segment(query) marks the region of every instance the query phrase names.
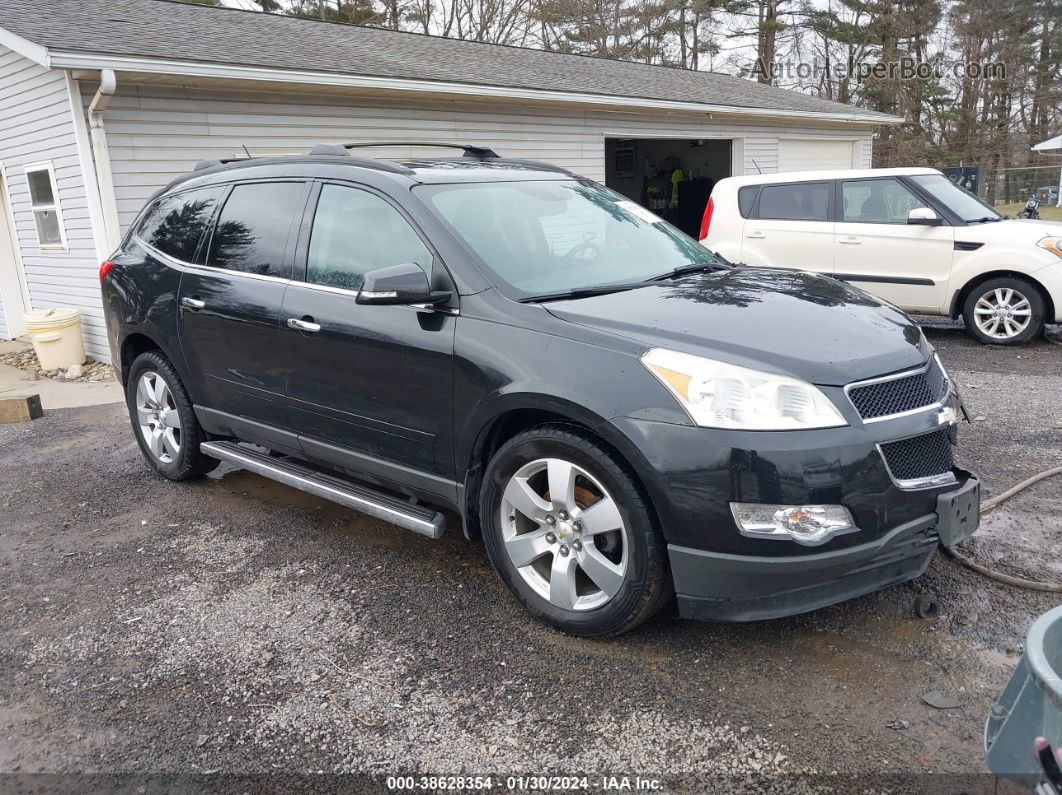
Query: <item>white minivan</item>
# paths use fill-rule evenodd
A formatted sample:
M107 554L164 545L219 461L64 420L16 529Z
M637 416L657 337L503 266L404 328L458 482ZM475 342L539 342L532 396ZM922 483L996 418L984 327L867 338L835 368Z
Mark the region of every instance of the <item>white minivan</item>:
M1062 223L1008 219L979 198L956 185L936 169L904 168L839 171L800 172L727 178L716 183L705 211L700 237L703 245L733 262L747 265L820 272L850 282L912 313L963 317L967 327L981 342L1004 345L1025 342L1041 331L1044 324L1062 322Z

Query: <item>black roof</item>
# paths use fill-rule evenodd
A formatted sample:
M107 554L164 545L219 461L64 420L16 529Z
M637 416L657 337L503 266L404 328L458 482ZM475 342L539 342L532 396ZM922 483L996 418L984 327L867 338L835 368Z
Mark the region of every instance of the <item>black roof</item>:
M399 79L406 79L693 103L726 107L860 116L867 120L890 121L889 116L728 75L563 54L246 11L157 0L0 0L0 27L52 51L152 59L161 59Z

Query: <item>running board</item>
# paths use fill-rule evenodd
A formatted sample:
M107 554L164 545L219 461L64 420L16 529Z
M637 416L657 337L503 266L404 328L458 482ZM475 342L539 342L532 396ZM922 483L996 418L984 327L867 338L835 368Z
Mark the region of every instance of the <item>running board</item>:
M294 488L337 503L434 539L442 537L446 520L442 513L401 501L402 500L315 470L289 460L281 459L229 442L203 442L199 448L204 454L240 467Z

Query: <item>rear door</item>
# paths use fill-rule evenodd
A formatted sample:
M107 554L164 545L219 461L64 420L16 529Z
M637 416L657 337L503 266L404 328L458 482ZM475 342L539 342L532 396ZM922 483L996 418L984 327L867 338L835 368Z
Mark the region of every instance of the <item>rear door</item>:
M280 311L284 293L291 278L295 234L308 189L306 181L264 181L238 184L231 188L216 218L202 265L187 268L182 277L179 295L179 339L190 370L198 379L201 408L218 415L214 418L242 436L250 436L263 442L276 443L268 428L260 428L262 435L253 430L258 426L289 427L284 396L284 372L279 347L286 339L280 328Z
M895 177L878 178L839 181L837 202L839 208L834 259L836 276L852 283L908 311L935 313L941 310L944 303L954 255L954 228L945 222L939 226L913 225L906 223L910 210L928 205Z
M834 252L833 241L835 224L830 220L833 189L830 181L763 184L754 204L750 218L744 224L741 253L741 261L748 265L812 271L827 274L832 274Z

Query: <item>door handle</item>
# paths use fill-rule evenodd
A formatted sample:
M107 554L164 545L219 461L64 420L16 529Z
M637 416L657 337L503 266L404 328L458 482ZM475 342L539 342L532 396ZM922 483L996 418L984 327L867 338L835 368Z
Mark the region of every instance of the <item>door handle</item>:
M758 231L753 231L746 234L746 238L751 239L765 239L766 237L765 233Z
M310 320L306 320L295 318L287 318L287 327L304 332L313 333L319 332L321 328L320 324L315 323Z
M183 297L180 300L181 305L187 308L195 310L203 309L206 305L205 301L197 298Z
M862 240L856 237L850 236L848 237L839 239L838 242L842 244L849 245L858 245L862 243Z

